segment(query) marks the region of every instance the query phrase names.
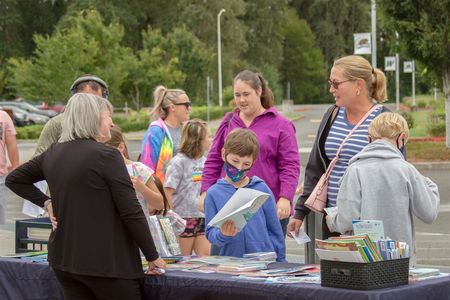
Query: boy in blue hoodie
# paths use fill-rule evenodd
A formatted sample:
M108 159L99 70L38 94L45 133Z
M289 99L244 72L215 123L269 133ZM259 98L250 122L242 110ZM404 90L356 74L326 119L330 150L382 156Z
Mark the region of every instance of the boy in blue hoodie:
M256 176L250 177L245 175L251 168L259 153L259 143L254 132L247 129L234 129L227 137L222 152L224 163L225 178L220 179L207 190L205 201L205 219L206 225L217 214L239 188L251 188L269 194L271 198L266 200L262 207L255 213L242 230L238 232L233 221L229 220L221 228L206 226L206 237L211 243L220 247L219 255L241 257L247 253L276 251L278 261L285 261L285 247L284 236L277 215L277 210L272 192L263 180Z

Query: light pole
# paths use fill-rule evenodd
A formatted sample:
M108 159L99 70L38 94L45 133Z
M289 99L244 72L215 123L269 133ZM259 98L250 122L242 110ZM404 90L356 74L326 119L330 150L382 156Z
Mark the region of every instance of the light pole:
M217 16L217 28L218 48L218 84L219 102L219 106L222 106L222 76L221 57L221 37L220 22L220 18L222 14L226 11L225 9L221 9Z
M376 2L377 1L373 0L371 2L371 18L372 38L372 67L375 68L377 67L377 58L376 51L377 53L376 26Z
M398 112L400 109L400 74L399 70L400 60L398 50L398 43L399 35L397 31L395 31L396 41L396 80L395 78L396 86L396 111Z

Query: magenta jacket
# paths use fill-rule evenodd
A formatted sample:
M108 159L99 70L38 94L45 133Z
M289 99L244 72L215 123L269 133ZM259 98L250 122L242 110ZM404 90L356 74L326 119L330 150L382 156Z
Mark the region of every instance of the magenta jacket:
M273 106L265 111L262 115L256 117L248 129L254 131L257 135L260 146L260 150L258 158L247 175L251 177L255 175L263 179L272 191L277 202L280 197L288 198L291 202L291 213L292 211L292 203L299 178L300 170L300 160L296 138L296 132L294 124L278 113L278 112ZM231 118L228 112L223 119L217 131L206 161L203 171L201 192L204 192L220 178L225 177L223 167L223 161L221 157L221 150L223 147L226 136L235 128L247 128L239 116L239 109L235 109Z

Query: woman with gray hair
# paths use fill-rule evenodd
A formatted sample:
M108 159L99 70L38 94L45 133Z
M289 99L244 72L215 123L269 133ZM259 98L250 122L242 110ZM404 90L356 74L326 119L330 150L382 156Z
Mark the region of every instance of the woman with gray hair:
M91 94L79 93L72 96L68 102L62 127L62 133L59 143L53 144L47 151L31 160L14 171L6 179L6 185L18 195L29 200L38 205L52 210L58 221L49 238L48 251L48 261L61 285L65 299L91 299L104 298L127 299L141 299L139 279L143 276L139 247L150 264L146 274L159 274L165 266L164 261L160 259L153 242L145 216L136 198L136 194L119 151L102 143L110 138L110 129L113 125L111 117L112 107L108 100ZM52 198L39 191L32 183L47 179Z

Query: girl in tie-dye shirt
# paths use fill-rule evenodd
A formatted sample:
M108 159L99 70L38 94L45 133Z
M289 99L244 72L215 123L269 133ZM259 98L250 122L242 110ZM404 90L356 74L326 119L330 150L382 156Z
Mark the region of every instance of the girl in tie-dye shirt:
M164 186L169 203L172 203L174 211L179 215L186 220L186 227L184 232L180 234L179 241L182 255L191 255L193 250L197 255L202 256L209 255L210 251L210 245L205 236L205 221L204 214L198 210L198 204L200 193L202 174L205 161L204 153L209 149L212 141L211 134L206 122L196 119L188 122L183 126L179 152L170 162L166 174Z

